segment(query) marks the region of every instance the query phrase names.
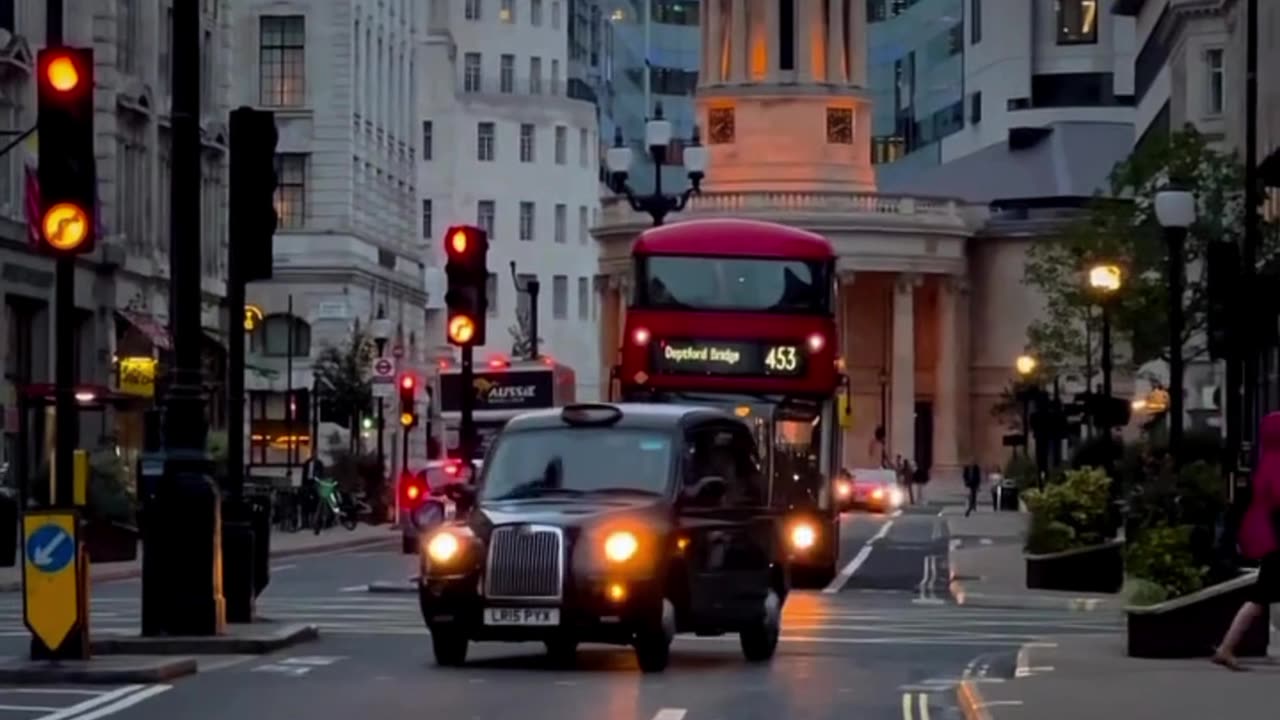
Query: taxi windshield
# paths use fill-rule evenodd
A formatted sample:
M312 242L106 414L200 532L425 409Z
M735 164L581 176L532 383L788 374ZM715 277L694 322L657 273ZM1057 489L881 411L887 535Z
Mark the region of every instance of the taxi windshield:
M576 428L562 427L508 433L501 436L485 465L480 500L510 500L536 497L616 492L661 495L667 492L672 466L672 439L661 432L610 428Z

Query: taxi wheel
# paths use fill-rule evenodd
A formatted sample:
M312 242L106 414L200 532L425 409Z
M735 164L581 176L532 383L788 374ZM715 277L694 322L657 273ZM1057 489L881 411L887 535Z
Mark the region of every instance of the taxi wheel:
M433 629L431 633L433 652L437 665L448 667L465 665L469 642L466 636L458 632L445 629Z
M650 631L636 638L635 645L636 658L643 673L656 673L663 672L669 664L671 640L661 631Z
M763 612L756 624L740 632L740 645L745 658L751 662L761 662L769 660L774 656L779 640L781 621L781 601L776 591L770 590L765 599Z
M577 641L560 639L561 640L551 640L544 643L549 658L552 663L559 666L572 666L576 661L578 645Z

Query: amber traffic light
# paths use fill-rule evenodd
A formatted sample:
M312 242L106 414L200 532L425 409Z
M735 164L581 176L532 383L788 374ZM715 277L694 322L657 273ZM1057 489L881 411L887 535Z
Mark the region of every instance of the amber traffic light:
M71 255L91 252L95 247L96 173L94 154L93 91L94 80L93 51L85 48L52 47L39 50L37 57L37 138L40 144L38 167L40 234L43 245L55 255Z
M446 236L447 261L445 270L448 284L445 300L447 308L447 339L450 344L461 347L472 347L485 344L487 304L487 254L488 244L487 233L481 228L473 226L455 226L448 229Z
M417 422L416 405L416 396L417 380L412 374L406 373L401 375L398 383L400 407L400 422L403 427L408 428L415 426Z

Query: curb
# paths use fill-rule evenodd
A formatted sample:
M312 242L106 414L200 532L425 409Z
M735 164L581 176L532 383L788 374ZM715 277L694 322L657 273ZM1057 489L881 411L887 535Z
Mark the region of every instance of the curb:
M957 580L952 580L949 587L955 605L988 609L1054 610L1086 613L1112 611L1118 614L1121 608L1112 606L1102 598L1062 597L1039 595L1016 595L1010 596L975 594L966 592L962 583Z
M235 635L180 637L137 637L100 639L91 642L92 653L100 655L128 655L151 656L178 655L266 655L288 647L316 640L320 636L316 625L288 625L256 635Z
M398 537L393 538L381 537L348 539L316 546L287 549L270 553L270 559L279 559L324 554L339 551L360 549L368 547L393 546ZM98 571L91 568L90 573L91 582L102 583L116 582L140 578L142 573L140 562L138 567L109 569ZM0 582L0 594L23 592L23 581L19 580Z
M955 688L957 705L964 720L992 720L992 716L988 710L984 699L976 684L970 680L962 680Z
M198 661L190 656L164 659L131 658L120 667L106 667L99 665L102 661L75 661L59 663L27 662L12 666L0 667L0 682L28 684L109 684L162 683L196 673L198 669Z

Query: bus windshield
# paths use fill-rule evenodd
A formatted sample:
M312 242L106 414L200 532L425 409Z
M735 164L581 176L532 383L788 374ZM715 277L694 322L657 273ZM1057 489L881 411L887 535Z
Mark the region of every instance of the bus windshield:
M767 258L695 257L689 256L651 256L637 259L636 308L819 314L829 314L831 310L831 280L828 262L822 261Z

